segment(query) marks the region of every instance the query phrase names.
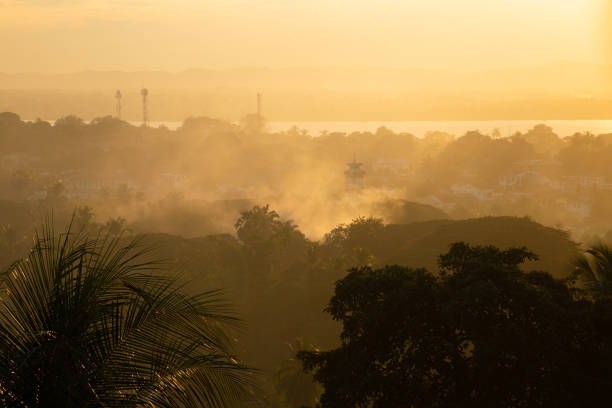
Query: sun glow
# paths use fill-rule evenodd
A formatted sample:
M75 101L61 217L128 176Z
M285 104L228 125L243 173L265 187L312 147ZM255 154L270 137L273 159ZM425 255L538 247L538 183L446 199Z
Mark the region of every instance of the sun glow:
M601 48L602 29L596 24L602 0L515 0L511 2L436 0L425 2L413 0L382 0L375 2L363 0L296 0L289 2L278 0L179 0L171 2L156 0L121 1L83 0L64 1L60 0L37 1L3 0L0 4L0 37L13 39L4 51L2 70L6 72L33 71L61 72L92 69L163 70L175 71L197 67L223 68L241 66L391 66L396 67L417 66L450 69L472 68L477 60L480 67L498 67L570 61L589 63L603 63Z

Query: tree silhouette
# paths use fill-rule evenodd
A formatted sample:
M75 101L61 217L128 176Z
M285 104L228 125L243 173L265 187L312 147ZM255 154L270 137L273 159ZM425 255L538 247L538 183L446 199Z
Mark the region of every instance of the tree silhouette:
M523 272L518 266L535 256L523 248L503 250L490 246L483 247L457 243L439 259L442 273L437 277L425 270L395 266L373 269L368 267L351 270L348 276L338 282L327 310L333 318L343 324L340 346L329 351L303 351L297 355L325 388L321 398L321 407L528 407L570 407L597 406L608 399L605 391L612 378L610 354L612 311L609 303L591 303L573 298L573 292L563 282L543 272Z
M250 210L242 212L235 224L235 229L240 240L246 245L256 245L260 242L264 242L270 239L277 231L280 223L279 216L276 211L270 209L268 204L264 206L255 206Z
M35 245L27 258L17 262L1 276L0 331L0 405L5 406L30 407L60 406L65 407L224 407L250 397L252 384L249 371L232 354L232 337L227 328L238 324L216 290L190 296L182 293L176 279L152 273L162 264L143 260L147 250L137 240L123 245L119 238L90 239L69 230L58 235L47 225L35 239Z
M317 347L301 338L297 338L294 342L287 344L291 357L281 363L276 371L275 380L275 388L285 406L289 408L300 408L306 406L313 406L317 403L322 390L319 384L315 383L311 374L304 373L302 362L296 357L299 352L304 351L318 351Z
M574 269L571 276L572 279L581 283L591 296L598 297L612 297L612 249L602 241L593 245L580 254L574 259L573 264Z
M92 221L95 216L93 208L87 205L83 205L76 208L74 215L75 226L80 229L86 228Z
M118 236L124 232L125 232L125 227L127 220L121 216L114 218L109 218L103 227L107 234L111 236Z
M57 119L54 124L54 128L62 129L68 131L75 131L84 128L86 125L84 121L80 118L74 115L69 115Z
M57 180L47 187L47 197L50 199L56 200L60 198L66 191L66 187L63 181L64 180L59 179Z
M265 130L267 123L266 119L262 116L258 114L248 114L241 119L241 126L244 131L247 135L259 135Z
M324 236L324 247L329 256L335 258L341 264L348 266L360 266L373 265L376 260L376 253L381 244L381 234L384 230L384 225L382 219L370 217L357 217L349 225L341 224Z
M255 206L250 210L242 212L240 217L235 224L237 236L243 244L247 261L249 265L249 274L245 282L249 288L259 287L260 289L283 279L283 275L297 263L300 263L307 254L310 243L291 220L281 220L279 215L274 210L270 210L269 205Z

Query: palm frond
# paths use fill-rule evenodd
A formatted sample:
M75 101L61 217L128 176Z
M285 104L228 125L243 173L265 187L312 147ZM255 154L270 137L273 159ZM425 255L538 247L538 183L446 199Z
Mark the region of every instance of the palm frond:
M0 276L0 401L10 405L36 407L54 400L54 405L122 407L137 406L162 407L228 406L253 397L255 386L253 372L240 363L233 353L233 337L230 330L240 323L217 290L193 296L185 295L176 278L158 274L161 263L146 261L147 247L138 239L127 242L121 237L99 236L93 239L69 229L58 235L48 223L35 238L35 244L27 258L16 262Z
M572 278L581 282L585 289L594 296L612 296L612 249L606 244L602 242L597 242L576 257L573 262L573 269Z

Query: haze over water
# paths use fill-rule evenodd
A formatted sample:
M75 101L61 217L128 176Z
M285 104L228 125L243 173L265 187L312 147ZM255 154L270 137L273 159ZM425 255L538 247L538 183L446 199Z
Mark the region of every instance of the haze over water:
M523 133L539 124L544 124L551 127L560 136L568 136L578 133L589 132L595 134L612 133L612 120L528 120L506 121L399 121L377 122L373 121L363 122L351 121L329 122L269 122L270 131L277 132L286 130L294 126L298 128L307 130L310 135L317 136L324 132L374 132L381 127L385 127L397 133L410 133L418 137L423 137L427 132L436 131L445 132L457 136L462 135L469 131L478 130L483 133L488 134L495 133L495 130L499 131L499 136L509 136L517 132Z
M491 121L272 121L268 123L268 130L275 133L283 132L295 127L301 130L306 130L310 136L319 136L325 132L331 133L336 132L348 133L359 132L374 132L381 127L385 127L396 133L409 133L421 138L428 132L438 131L460 136L467 132L476 130L489 135L499 132L500 137L510 136L518 132L524 133L540 123L551 127L561 137L570 136L576 133L593 133L594 135L612 133L612 120L503 120ZM152 127L165 126L172 130L179 128L183 122L151 122ZM131 124L138 126L141 122L131 120Z

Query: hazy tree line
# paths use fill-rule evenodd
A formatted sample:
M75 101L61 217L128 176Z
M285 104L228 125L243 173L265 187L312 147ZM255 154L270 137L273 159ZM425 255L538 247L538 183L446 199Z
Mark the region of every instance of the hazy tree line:
M64 207L68 215L75 206L86 205L94 209L99 222L112 217L123 216L137 232L157 231L193 236L217 232L230 232L236 215L257 203L270 203L283 214L302 224L308 236L318 238L335 225L361 215L374 215L388 222L402 222L403 213L396 211L402 200L426 203L444 211L446 217L461 219L483 216L529 216L544 224L570 230L578 241L606 234L612 227L607 221L612 197L608 160L611 152L610 135L577 134L561 138L550 127L539 125L525 133L502 138L497 131L487 136L475 130L459 137L433 131L422 138L381 128L374 132L309 134L297 128L278 133L266 132L264 119L252 114L239 123L207 118L189 118L177 129L136 127L112 117L97 118L87 124L75 116L62 117L52 124L44 121L24 122L16 114L4 113L0 115L0 182L5 200L27 202L29 207ZM354 155L366 170L365 189L357 196L347 196L343 171ZM183 220L174 218L179 212Z

